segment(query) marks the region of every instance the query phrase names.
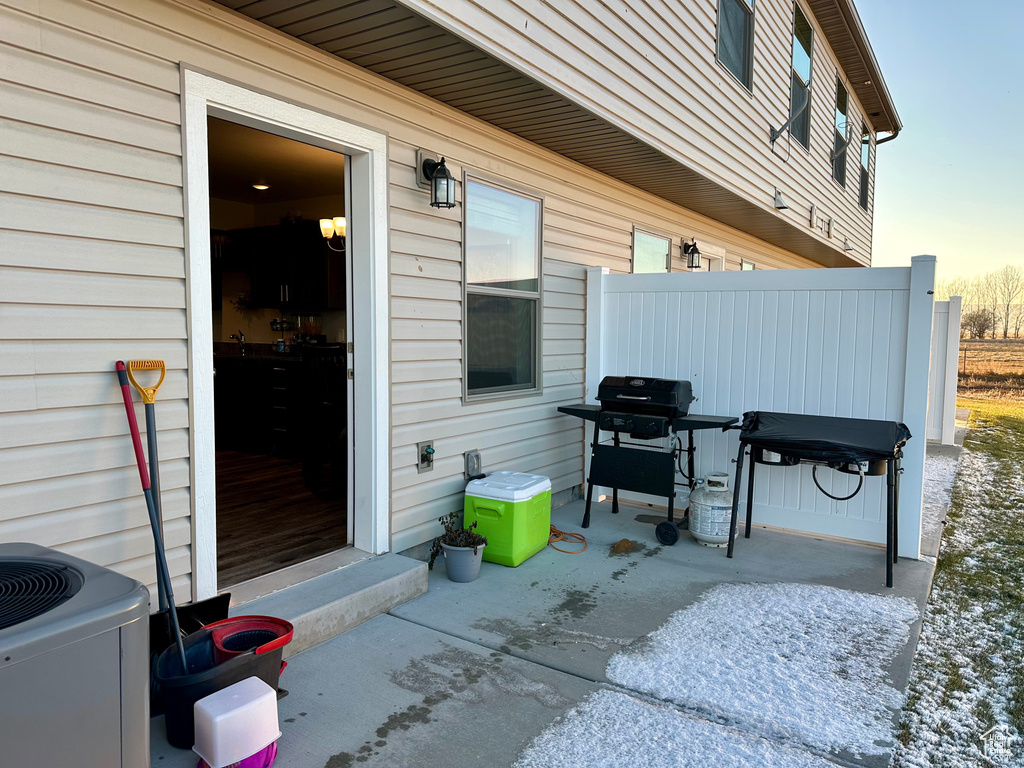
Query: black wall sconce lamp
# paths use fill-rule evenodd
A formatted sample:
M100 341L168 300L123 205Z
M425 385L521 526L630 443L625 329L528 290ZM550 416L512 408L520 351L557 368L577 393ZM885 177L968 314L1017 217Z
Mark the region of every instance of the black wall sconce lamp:
M431 159L423 159L421 168L423 175L430 183L430 206L437 208L445 208L449 209L455 207L455 181L445 163L445 158L441 157L438 162Z
M693 270L700 269L702 255L694 238L692 243L683 242L682 247L683 255L686 260L688 269Z

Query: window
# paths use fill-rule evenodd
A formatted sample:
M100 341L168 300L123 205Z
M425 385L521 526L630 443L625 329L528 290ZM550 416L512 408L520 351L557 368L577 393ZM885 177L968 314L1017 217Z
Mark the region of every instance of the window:
M665 237L634 229L633 236L633 273L657 273L670 271L670 258L671 238Z
M742 260L740 267L741 271L751 271L755 270L755 264L752 262L746 260Z
M718 13L718 46L717 55L719 60L748 90L752 88L753 31L754 17L753 0L719 0Z
M842 186L846 186L847 148L849 143L849 134L848 115L849 101L847 89L837 77L833 151L832 149L833 178Z
M539 313L541 261L542 201L468 178L465 185L464 271L465 277L465 376L467 396L539 389L538 362L540 351L540 317Z
M790 114L792 121L790 128L791 135L806 148L809 144L810 126L810 88L812 65L812 41L813 36L811 27L798 5L794 7L794 21L792 63L791 101Z
M866 126L862 124L861 152L860 157L860 181L859 202L861 207L867 210L868 206L868 192L870 160L870 135Z

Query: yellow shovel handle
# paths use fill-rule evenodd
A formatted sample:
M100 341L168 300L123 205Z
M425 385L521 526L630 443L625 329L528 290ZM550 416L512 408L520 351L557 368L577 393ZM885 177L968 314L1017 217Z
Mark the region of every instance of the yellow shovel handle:
M144 404L154 404L157 392L164 380L166 373L166 369L164 361L160 360L133 360L127 362L126 368L128 377L132 384L139 392L143 400ZM160 370L160 377L155 386L149 387L144 387L139 384L132 372L142 370Z

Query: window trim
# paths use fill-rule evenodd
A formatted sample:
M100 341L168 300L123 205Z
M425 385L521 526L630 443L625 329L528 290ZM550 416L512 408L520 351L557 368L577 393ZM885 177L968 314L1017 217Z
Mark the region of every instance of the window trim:
M630 248L630 274L663 274L659 272L651 273L639 273L635 272L635 243L637 231L658 238L667 240L668 244L665 273L668 274L672 273L673 250L675 246L674 242L674 238L666 233L650 227L634 224L632 228Z
M717 0L716 13L716 20L715 61L752 97L754 92L754 57L756 49L756 14L757 0L750 0L749 18L750 30L747 53L748 57L746 77L748 83L734 73L722 60L720 56L721 22L721 7L723 2L733 2L737 0ZM746 0L739 0L739 2L746 2Z
M837 72L836 81L836 93L832 129L833 141L830 156L836 152L839 129L836 123L836 115L839 111L839 102L840 88L846 93L846 110L845 114L846 126L846 136L841 139L847 142L839 156L831 159L832 173L832 179L843 191L847 189L849 157L849 147L852 142L851 109L851 97L850 90L845 85L841 77ZM838 167L842 167L842 179L837 178L837 171ZM841 157L842 166L838 165Z
M787 129L790 136L798 142L796 143L809 153L813 133L811 121L813 114L813 94L812 85L814 78L814 52L815 30L810 20L813 16L802 8L799 2L794 2L791 23L791 48L790 67L788 81L788 89L790 93L789 116L792 120L793 99L792 94L792 82L794 73L799 77L793 62L797 42L796 35L796 12L799 11L806 21L811 32L809 59L809 77L805 85L808 89L808 100L804 111L807 115L808 127L806 144L797 137L793 130L792 122Z
M861 171L861 182L858 191L858 205L865 211L869 211L869 201L872 145L871 134L868 129L866 122L862 121L861 142L861 156L859 160L858 165ZM866 145L868 150L867 157L867 164L864 163L863 150L865 143L865 137L867 140Z
M507 180L484 173L463 169L462 180L462 220L461 233L462 279L461 344L462 401L464 405L490 401L538 396L543 393L543 365L544 287L543 271L544 259L544 213L546 205L545 196L537 191L511 183ZM467 247L469 182L478 183L517 196L538 202L537 259L537 277L538 283L536 292L470 286L467 279ZM480 390L471 392L468 387L468 298L469 294L500 296L532 300L536 302L536 309L534 333L534 382L532 387L525 388Z

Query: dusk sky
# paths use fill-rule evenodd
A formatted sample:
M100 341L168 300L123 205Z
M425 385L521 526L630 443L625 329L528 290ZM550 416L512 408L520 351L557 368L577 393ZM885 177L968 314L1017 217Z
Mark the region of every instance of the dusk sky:
M927 253L939 257L939 278L990 271L1009 263L1024 265L1024 55L1024 5L1017 0L968 3L945 0L854 0L905 129L896 140L878 148L873 256L874 266L908 265L912 255Z

